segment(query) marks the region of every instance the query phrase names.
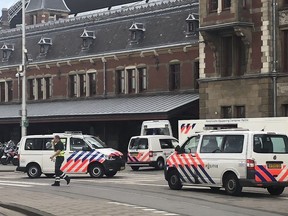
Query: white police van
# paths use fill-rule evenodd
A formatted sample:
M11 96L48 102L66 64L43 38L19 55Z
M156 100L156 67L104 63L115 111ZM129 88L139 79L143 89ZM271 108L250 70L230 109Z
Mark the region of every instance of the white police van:
M125 161L122 153L111 148L106 147L104 143L99 138L89 135L84 135L80 132L67 132L63 133L60 133L48 135L31 135L22 137L20 142L18 154L19 160L19 164L16 170L26 172L30 178L38 178L42 173L51 178L54 174L55 163L49 159L54 152L51 142L55 135L59 135L62 142L63 142L65 150L65 159L60 170L67 173L89 173L91 177L99 178L105 175L108 177L112 177L119 171L125 168Z
M172 136L160 135L148 135L146 136L137 136L131 137L128 147L127 164L133 169L131 170L137 171L141 167L154 167L157 169L163 169L165 162L166 158L172 153L173 153L175 148L178 144L178 140Z
M271 195L280 195L288 185L288 140L287 135L271 132L240 130L229 130L227 131L221 130L219 131L211 131L195 134L187 139L181 147L177 146L174 153L166 159L165 177L171 189L179 190L185 184L212 187L210 188L215 190L224 187L227 194L233 195L237 195L241 193L243 187L259 187L266 188Z

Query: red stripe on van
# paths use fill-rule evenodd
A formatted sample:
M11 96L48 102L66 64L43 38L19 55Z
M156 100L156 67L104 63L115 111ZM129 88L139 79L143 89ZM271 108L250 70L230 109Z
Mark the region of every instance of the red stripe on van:
M205 165L201 158L200 157L198 153L195 154L198 161L203 168Z
M79 161L75 162L74 163L67 171L67 172L71 172L72 169L83 160L77 160Z
M259 173L260 173L263 178L268 182L272 182L272 180L267 176L265 172L264 172L257 166L256 165L255 170ZM260 181L262 182L261 179Z

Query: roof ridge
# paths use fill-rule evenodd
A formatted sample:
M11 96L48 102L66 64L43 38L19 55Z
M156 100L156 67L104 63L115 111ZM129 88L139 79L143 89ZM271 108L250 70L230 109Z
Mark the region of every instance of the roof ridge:
M62 19L55 21L46 23L42 23L34 25L30 25L26 27L27 31L38 29L42 27L52 26L55 27L59 26L64 27L60 25L64 23L67 25L68 24L74 25L72 24L79 24L79 22L85 21L86 23L90 21L95 22L106 22L111 20L111 19L115 20L115 17L119 16L123 19L127 19L127 17L132 17L156 13L160 11L162 12L171 11L175 10L177 8L186 7L192 5L198 4L198 0L162 0L155 2L149 3L143 7L145 5L140 5L122 9L107 11L102 11L81 16L66 19ZM0 35L13 32L21 31L21 28L16 28L12 29L0 30Z

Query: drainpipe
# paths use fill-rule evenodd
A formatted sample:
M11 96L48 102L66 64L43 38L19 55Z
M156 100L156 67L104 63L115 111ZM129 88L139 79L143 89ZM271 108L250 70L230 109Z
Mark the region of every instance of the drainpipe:
M276 117L277 117L277 53L276 34L276 11L277 5L276 0L273 0L272 3L272 31L273 29L272 36L273 40L272 38L273 60L272 70L273 88L273 116Z
M105 99L107 94L106 85L106 75L107 69L106 65L107 61L106 61L105 57L102 57L103 69L103 95Z

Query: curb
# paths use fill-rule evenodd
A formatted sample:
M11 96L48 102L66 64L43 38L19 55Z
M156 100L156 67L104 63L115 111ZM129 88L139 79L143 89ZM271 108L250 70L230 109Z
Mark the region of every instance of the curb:
M12 203L9 204L0 202L0 206L7 209L12 210L12 211L20 213L24 215L31 216L53 216L55 215L46 212L35 209L31 207L21 205Z

